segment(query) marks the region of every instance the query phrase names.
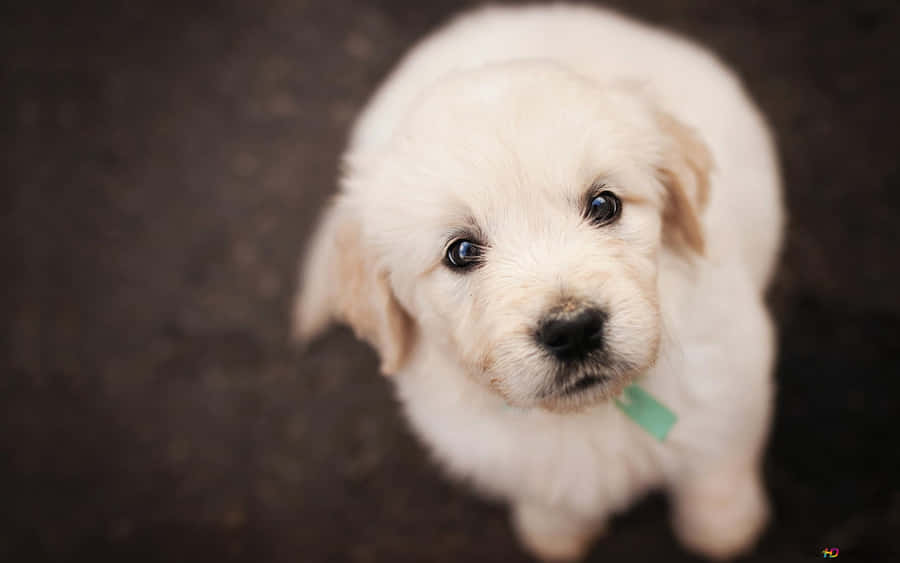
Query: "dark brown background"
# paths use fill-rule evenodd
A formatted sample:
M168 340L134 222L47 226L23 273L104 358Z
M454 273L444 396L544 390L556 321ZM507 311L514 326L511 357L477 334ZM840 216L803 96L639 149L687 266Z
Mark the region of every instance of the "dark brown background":
M0 13L0 112L5 170L2 194L3 264L8 282L0 303L5 325L0 394L0 561L525 561L508 530L504 510L443 479L399 418L387 381L377 376L374 354L344 330L333 331L305 356L291 349L286 338L295 264L318 210L333 188L337 159L353 115L402 50L460 6L450 2L329 2L82 2L6 5ZM645 2L614 2L632 14L686 33L711 46L740 71L778 133L792 223L772 301L781 331L778 414L766 467L777 518L750 561L810 561L822 547L838 546L841 561L890 561L900 556L900 450L896 436L900 365L900 175L898 169L899 29L898 2ZM665 500L655 495L615 521L612 536L592 551L593 561L695 561L678 548L666 523Z

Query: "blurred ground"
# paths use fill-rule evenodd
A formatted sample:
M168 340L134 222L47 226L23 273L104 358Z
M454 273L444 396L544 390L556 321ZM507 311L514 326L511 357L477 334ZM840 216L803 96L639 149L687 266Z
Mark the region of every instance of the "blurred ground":
M0 106L5 178L0 202L7 287L0 301L5 326L0 391L0 561L522 561L500 507L480 500L442 478L400 420L386 381L377 375L373 352L339 329L305 357L287 345L288 309L296 261L316 213L333 188L337 160L351 118L400 52L460 6L445 2L329 2L20 3L0 8ZM893 2L643 2L613 2L629 13L684 32L713 47L742 74L778 133L792 221L783 266L771 297L781 331L779 412L766 466L777 519L749 561L783 562L812 559L822 547L838 546L842 561L900 561L900 450L896 436L900 388L900 208L897 127L900 123L900 4ZM674 544L662 499L654 496L614 522L613 534L594 548L593 561L694 561Z

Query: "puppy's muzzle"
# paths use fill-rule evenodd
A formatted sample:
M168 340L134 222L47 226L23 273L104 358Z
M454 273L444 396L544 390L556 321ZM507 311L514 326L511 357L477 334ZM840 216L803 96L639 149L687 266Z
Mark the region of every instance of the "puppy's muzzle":
M584 360L593 352L602 348L604 343L603 331L607 316L605 312L595 307L577 306L569 305L556 309L547 314L540 323L536 335L538 344L560 361L569 362Z

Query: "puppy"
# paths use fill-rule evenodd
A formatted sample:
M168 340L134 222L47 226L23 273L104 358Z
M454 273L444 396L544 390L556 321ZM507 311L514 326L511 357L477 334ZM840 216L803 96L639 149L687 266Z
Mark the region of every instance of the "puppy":
M782 207L776 161L767 127L734 75L706 51L688 41L600 9L559 5L483 9L460 17L416 46L390 75L358 119L347 151L340 193L325 212L303 265L295 315L297 337L307 341L334 319L348 324L379 352L381 372L391 376L409 421L449 472L510 503L514 526L525 547L542 560L572 560L582 557L609 517L648 491L662 487L671 497L674 529L685 547L713 558L729 558L749 548L767 519L767 502L759 471L772 405L773 328L762 298L781 241ZM619 394L635 383L678 419L662 441L627 415Z

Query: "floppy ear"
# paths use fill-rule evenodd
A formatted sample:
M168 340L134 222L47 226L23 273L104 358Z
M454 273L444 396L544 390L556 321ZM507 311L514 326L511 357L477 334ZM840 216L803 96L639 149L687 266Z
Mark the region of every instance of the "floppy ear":
M385 375L393 373L402 367L407 355L413 333L412 320L396 299L388 281L388 273L379 267L372 254L365 247L360 228L345 199L339 198L327 210L312 239L300 276L301 285L294 304L294 338L306 343L335 319L351 326L358 337L368 342L378 351L381 361L380 369Z
M700 215L706 204L709 193L709 175L713 166L712 158L705 144L698 138L693 130L667 114L658 112L658 121L667 141L663 161L658 170L659 177L666 189L667 202L663 216L664 226L664 235L672 246L689 249L702 256L706 245Z

